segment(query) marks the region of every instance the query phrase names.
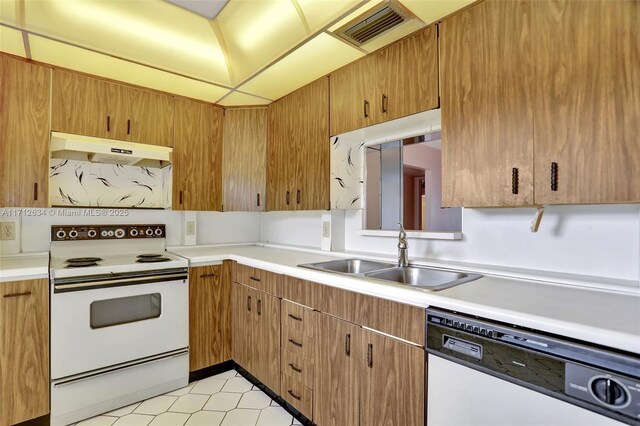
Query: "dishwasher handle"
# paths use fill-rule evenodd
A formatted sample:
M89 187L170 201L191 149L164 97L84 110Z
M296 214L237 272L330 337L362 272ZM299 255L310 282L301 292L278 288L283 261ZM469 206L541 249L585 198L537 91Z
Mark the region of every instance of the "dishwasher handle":
M474 358L480 360L482 359L483 351L482 345L475 343L462 339L445 334L442 334L442 347Z

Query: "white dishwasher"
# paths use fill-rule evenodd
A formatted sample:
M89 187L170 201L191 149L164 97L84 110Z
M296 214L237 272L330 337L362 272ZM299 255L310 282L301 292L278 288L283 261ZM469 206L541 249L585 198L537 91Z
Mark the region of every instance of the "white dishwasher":
M501 426L550 426L563 425L590 426L631 424L640 426L640 357L608 350L510 325L429 307L427 311L427 424L431 426Z

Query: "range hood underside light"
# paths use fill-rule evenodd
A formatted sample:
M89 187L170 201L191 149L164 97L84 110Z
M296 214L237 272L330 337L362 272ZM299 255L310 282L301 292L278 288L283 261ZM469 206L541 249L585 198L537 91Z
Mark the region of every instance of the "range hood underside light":
M143 144L61 133L52 132L50 152L52 158L58 158L107 164L115 164L146 167L161 168L170 165L172 148L167 147Z

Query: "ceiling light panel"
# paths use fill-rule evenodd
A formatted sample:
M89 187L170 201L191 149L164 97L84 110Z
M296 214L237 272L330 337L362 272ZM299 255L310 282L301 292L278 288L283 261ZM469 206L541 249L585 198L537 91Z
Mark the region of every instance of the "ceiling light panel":
M321 33L317 36L276 63L239 88L244 91L272 99L278 99L295 90L363 56L362 52L351 46L325 33Z
M214 102L230 90L216 86L133 63L54 41L42 37L30 36L30 45L33 59L39 61L107 78L171 93L210 102Z
M130 1L64 0L25 1L25 15L27 28L36 32L113 55L224 85L230 84L226 61L208 20L162 0Z
M316 0L296 0L300 6L312 32L322 29L338 18L346 13L353 8L367 0L324 0L320 1Z
M427 24L433 23L452 13L457 10L462 8L474 2L476 0L399 0L399 2L406 6L410 10L423 21Z
M22 36L22 32L17 30L2 26L0 26L0 51L8 53L19 56L26 57L25 52L23 40Z
M234 84L239 83L268 64L272 62L306 39L307 35L303 24L295 7L290 0L248 0L244 1L231 1L222 11L216 19L223 34L229 55L231 79Z
M171 3L190 11L211 20L216 17L229 1L230 0L165 0Z
M266 105L272 102L271 101L258 97L252 96L248 94L237 92L234 91L226 97L221 101L216 103L225 106L243 106L262 105Z

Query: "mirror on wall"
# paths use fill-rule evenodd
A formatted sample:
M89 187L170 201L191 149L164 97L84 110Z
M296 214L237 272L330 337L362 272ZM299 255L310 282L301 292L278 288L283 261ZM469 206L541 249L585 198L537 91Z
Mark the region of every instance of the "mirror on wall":
M397 222L403 223L406 230L429 232L460 232L462 228L462 208L441 208L442 191L441 182L441 133L437 132L404 139L366 146L365 159L365 230L398 230Z

